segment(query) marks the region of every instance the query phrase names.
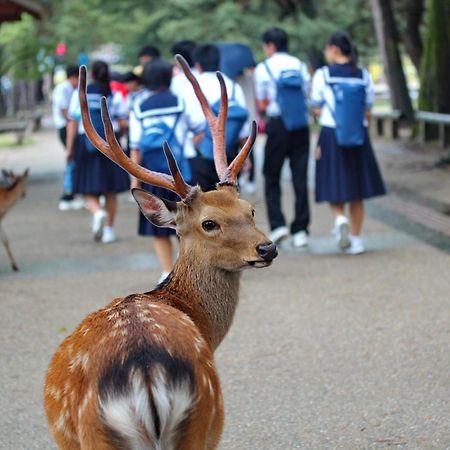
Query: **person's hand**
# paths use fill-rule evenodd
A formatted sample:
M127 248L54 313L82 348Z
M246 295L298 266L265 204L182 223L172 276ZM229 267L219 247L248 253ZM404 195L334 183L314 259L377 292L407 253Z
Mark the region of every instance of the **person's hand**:
M315 158L316 160L320 160L321 158L321 150L320 146L317 146L315 150Z
M65 156L66 162L68 162L72 159L73 153L71 149L66 149L65 152Z

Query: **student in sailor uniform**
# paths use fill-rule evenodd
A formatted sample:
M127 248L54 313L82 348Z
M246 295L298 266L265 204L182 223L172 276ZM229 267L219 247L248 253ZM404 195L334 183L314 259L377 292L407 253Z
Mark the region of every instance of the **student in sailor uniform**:
M212 44L203 44L196 47L193 53L194 66L198 73L197 79L202 90L209 104L214 105L218 103L220 99L220 86L216 74L220 67L220 54L218 48ZM193 181L194 184L199 184L203 191L207 191L215 189L216 185L219 181L211 155L203 155L201 151L203 137L200 135L193 140L196 147L197 156L190 159ZM196 122L202 121L206 131L207 123L199 103L191 86L187 86L183 93L183 98L190 116L194 118ZM229 106L231 99L241 108L248 111L244 94L241 87L222 73L228 94ZM240 130L236 144L236 155L238 146L245 141L249 134L250 128L248 117ZM228 155L231 160L233 155Z
M177 53L185 58L194 76L197 77L198 73L194 66L193 59L193 52L196 46L196 42L189 40L175 41L171 48L171 52L174 57ZM174 60L173 74L170 89L178 97L182 97L185 91L192 90L192 86L176 60ZM193 136L192 132L189 132L184 145L184 157L189 160L196 157L197 154L193 140Z
M76 162L74 173L74 192L84 195L87 204L93 216L92 221L92 230L95 240L107 243L115 241L114 222L117 210L117 193L129 190L129 179L128 174L94 147L86 136L82 122L78 95L74 92L69 109L70 121L68 125L67 148L67 157L71 158L73 154ZM104 61L97 61L93 63L91 72L92 82L87 87L87 97L93 124L99 134L104 136L103 125L101 121L100 102L102 96L106 96L114 131L118 137L126 125L127 112L125 103L120 93L112 93L110 89L109 67ZM100 195L105 197L105 212L100 205Z
M364 215L363 199L385 194L385 187L373 151L367 130L367 120L374 98L373 87L370 75L365 69L357 67L353 43L346 32L336 32L329 39L325 49L325 55L329 65L316 71L312 83L311 104L319 118L321 130L316 152L316 189L315 193L317 202L328 202L335 219L334 231L340 248L350 254L363 253L365 249L360 236ZM344 123L345 117L337 119L335 94L332 87L335 82L337 87L340 82L353 84L364 83L365 93L366 117L364 117L364 107L361 108L361 122L364 126L361 130L361 145L347 146L338 145L337 138L336 120L340 120ZM348 202L350 223L345 215L345 206Z
M191 182L191 174L189 165L183 154L183 145L190 130L195 134L200 133L204 126L204 118L193 118L186 112L185 103L169 91L172 75L172 65L166 61L159 59L145 65L142 79L147 90L145 94L139 96L130 115L130 137L131 159L137 163L151 170L159 172L170 173L162 148L162 144L164 140L168 141L183 176L187 182ZM154 247L161 264L162 270L160 282L164 280L173 268L173 248L170 236L175 235L175 230L170 228L160 228L153 225L140 212L138 232L140 236L154 236ZM142 188L161 198L176 202L180 199L176 194L163 188L151 185L143 184ZM133 178L131 184L133 188L139 187L140 183ZM158 138L158 130L165 130Z
M310 77L306 64L288 53L288 37L284 30L277 28L271 28L264 32L262 36L263 48L267 58L264 62L258 64L254 74L256 99L259 112L267 117L266 131L267 137L265 149L263 173L265 177L265 192L268 215L271 230L270 239L276 243L289 236L289 232L281 207L281 195L280 180L281 172L285 159L289 158L293 186L295 194L295 216L290 228L292 236L292 244L296 247L306 246L308 242L308 229L310 218L307 185L307 173L309 153L309 129L307 119L306 97L309 90ZM304 123L289 131L283 119L283 113L277 99L277 80L288 71L298 72L303 81Z

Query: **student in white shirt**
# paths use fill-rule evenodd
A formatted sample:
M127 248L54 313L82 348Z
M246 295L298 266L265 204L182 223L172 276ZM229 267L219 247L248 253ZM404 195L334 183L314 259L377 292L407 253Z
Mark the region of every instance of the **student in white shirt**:
M78 85L78 76L79 70L78 66L70 65L66 67L66 73L67 79L55 86L52 96L52 103L53 121L58 133L59 138L64 147L66 146L67 127L66 129L71 98L74 91ZM76 199L73 194L73 174L74 162L69 160L66 164L63 183L63 193L59 202L59 209L63 211L70 209L80 209L84 203Z
M385 194L385 188L372 147L367 129L368 125L367 119L374 100L373 83L367 70L358 67L355 55L354 46L350 37L346 32L340 31L330 36L324 50L328 65L317 70L313 77L311 97L311 105L319 119L321 130L316 150L316 169L315 196L317 202L328 202L334 218L334 232L339 248L352 256L365 251L361 235L364 213L363 200ZM347 203L349 211L349 221L346 216L345 209ZM350 85L352 91L346 91ZM339 94L339 103L335 100Z
M193 54L194 64L198 74L197 79L202 90L208 102L212 106L217 105L221 96L220 85L215 72L219 70L220 64L220 54L218 49L215 45L209 44L204 44L196 47ZM196 147L197 157L190 159L193 182L200 185L203 191L213 190L219 180L215 168L213 159L210 155L206 155L201 152L202 143L202 139L200 136L194 143ZM205 131L207 126L205 118L199 103L191 86L187 86L183 95L188 113L197 120L203 120ZM243 91L240 86L225 75L223 75L228 95L229 102L234 96L234 101L242 108L248 111ZM249 134L250 124L248 118L239 131L239 135L235 144L236 149L241 142L245 141ZM228 156L232 159L232 154Z
M305 100L309 89L310 76L306 64L288 53L288 37L285 31L274 27L264 32L262 36L263 48L268 59L257 65L254 75L257 106L260 113L265 114L267 121L266 129L267 137L263 171L265 178L265 190L267 209L271 230L270 239L276 243L289 236L289 232L281 207L281 196L280 179L281 171L285 158L289 159L295 196L295 216L290 228L292 236L292 242L295 247L302 247L308 244L308 229L310 218L307 185L307 173L309 150L309 131L306 104ZM292 74L301 81L302 86L297 93L303 101L296 102L303 108L293 119L295 123L287 128L285 117L286 113L280 107L278 93L279 80L286 74Z

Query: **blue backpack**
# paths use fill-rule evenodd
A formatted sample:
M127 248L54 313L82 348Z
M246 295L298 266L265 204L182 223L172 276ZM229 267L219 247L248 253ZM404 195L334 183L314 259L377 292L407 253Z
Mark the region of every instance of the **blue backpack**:
M87 92L87 96L91 121L93 126L99 135L104 139L106 138L101 114L101 102L102 94L95 92L89 92L89 86ZM85 147L87 151L92 153L98 150L90 140L86 134L84 134L85 143ZM107 100L107 104L109 111L111 106L112 97L108 95ZM95 86L93 89L95 90Z
M241 130L248 117L248 111L236 102L235 95L235 87L236 83L233 83L233 88L231 97L228 103L228 112L226 126L226 149L227 157L231 159L235 156ZM198 150L205 159L212 160L214 159L213 152L213 142L210 127L206 127L204 137L198 145ZM220 99L210 107L217 116L218 115L220 108Z
M336 123L336 140L338 145L342 147L350 147L363 146L366 133L364 123L366 107L366 89L368 81L363 72L362 78L354 77L343 77L333 76L330 72L329 68L325 66L324 71L325 80L326 84L330 86L334 95L335 105L334 109L327 105Z
M276 99L280 108L281 118L286 129L291 131L308 126L308 113L304 91L304 80L299 70L285 70L281 71L279 78L275 79L266 61L264 61L264 65L271 79L275 82L276 88Z
M142 127L142 135L139 144L139 149L143 156L144 165L153 170L166 173L169 173L169 168L163 150L163 143L167 141L172 151L182 173L183 177L188 181L191 177L191 172L188 163L185 159L183 153L183 147L176 137L175 132L176 127L183 112L183 107L177 104L170 105L171 102L177 102L177 98L171 94L164 93L154 95L145 100L141 105L135 105L134 110L137 118L141 121ZM169 126L164 119L170 116L175 116L172 126ZM143 111L139 108L143 106L147 108Z

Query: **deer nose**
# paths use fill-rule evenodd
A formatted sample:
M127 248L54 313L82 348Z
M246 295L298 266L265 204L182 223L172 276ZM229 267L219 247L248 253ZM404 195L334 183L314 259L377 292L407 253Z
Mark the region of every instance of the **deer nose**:
M271 242L270 243L260 244L257 247L257 249L258 255L262 257L265 261L269 262L273 260L278 254L277 248L275 244Z

